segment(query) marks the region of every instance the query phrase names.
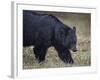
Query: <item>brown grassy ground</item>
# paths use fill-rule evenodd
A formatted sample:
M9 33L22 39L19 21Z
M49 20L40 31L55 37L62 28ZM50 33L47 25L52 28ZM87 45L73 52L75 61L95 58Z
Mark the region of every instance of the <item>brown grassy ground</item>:
M65 24L66 24L72 27L72 26L76 26L77 30L77 32L78 44L77 42L78 51L75 53L72 52L72 56L74 60L75 63L73 64L66 64L60 60L56 51L53 47L51 47L49 48L47 53L45 62L39 64L35 58L34 53L32 49L32 47L29 47L23 48L23 68L26 69L42 68L51 68L66 67L84 66L90 66L91 64L91 48L90 50L91 43L90 26L91 26L90 23L90 14L69 13L62 13L46 12L46 13L55 15L56 16Z

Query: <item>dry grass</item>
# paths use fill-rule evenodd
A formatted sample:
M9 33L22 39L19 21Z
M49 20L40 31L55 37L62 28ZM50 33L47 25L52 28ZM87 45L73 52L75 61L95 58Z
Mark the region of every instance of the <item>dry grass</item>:
M91 37L90 32L90 15L88 14L81 14L65 13L60 14L58 13L51 13L56 16L62 21L66 24L72 26L72 25L76 26L77 30L78 44L77 42L78 51L75 53L72 52L72 56L74 60L75 63L73 64L67 64L60 60L60 58L59 58L57 53L55 49L52 47L49 48L46 56L46 60L42 63L39 64L35 58L34 54L33 49L34 48L30 47L23 48L23 69L27 69L42 68L52 68L67 67L85 66L90 66L91 64L91 50L90 48L91 44L90 35Z
M23 49L24 52L23 57L24 61L23 64L24 62L23 67L25 69L40 68L51 68L64 67L79 66L89 66L91 63L90 48L87 46L90 45L90 41L86 41L88 42L83 43L85 42L82 42L78 44L79 46L78 47L78 51L76 53L72 53L72 57L73 57L75 63L73 64L67 64L61 61L60 58L59 58L57 53L55 49L52 47L49 48L47 53L45 62L39 64L35 58L32 48L33 47L28 47Z

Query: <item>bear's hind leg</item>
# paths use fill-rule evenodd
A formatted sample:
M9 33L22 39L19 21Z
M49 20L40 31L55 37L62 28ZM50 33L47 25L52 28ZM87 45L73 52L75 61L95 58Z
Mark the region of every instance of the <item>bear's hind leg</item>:
M36 47L34 48L33 49L35 56L35 57L38 61L39 55L39 49Z
M39 47L41 46L38 46L34 48L34 53L37 60L38 58L39 63L45 60L46 52L47 52L47 48L43 46Z

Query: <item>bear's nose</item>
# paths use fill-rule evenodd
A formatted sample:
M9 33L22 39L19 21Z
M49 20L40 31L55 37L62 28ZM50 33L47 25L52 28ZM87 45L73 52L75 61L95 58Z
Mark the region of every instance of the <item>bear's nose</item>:
M76 48L75 50L71 50L74 52L78 51L77 50Z
M74 52L78 51L77 48L73 48L72 51Z

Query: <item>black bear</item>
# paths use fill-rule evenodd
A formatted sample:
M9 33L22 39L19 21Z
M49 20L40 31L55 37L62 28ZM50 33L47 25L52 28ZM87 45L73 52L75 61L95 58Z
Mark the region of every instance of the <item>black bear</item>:
M29 10L23 10L23 46L32 46L30 45L34 46L33 50L36 58L39 62L41 62L45 60L46 53L48 48L51 46L55 47L56 51L57 49L58 55L63 62L68 63L72 63L70 64L74 63L74 62L72 58L70 50L74 51L75 53L77 50L76 46L77 42L76 29L74 26L73 29L68 26L64 24L56 17L52 15L46 14L41 14L41 13Z

